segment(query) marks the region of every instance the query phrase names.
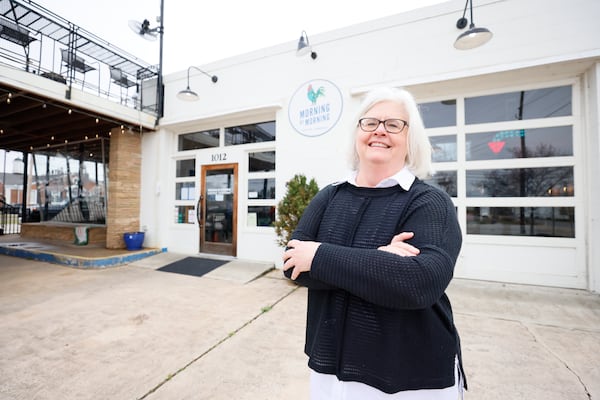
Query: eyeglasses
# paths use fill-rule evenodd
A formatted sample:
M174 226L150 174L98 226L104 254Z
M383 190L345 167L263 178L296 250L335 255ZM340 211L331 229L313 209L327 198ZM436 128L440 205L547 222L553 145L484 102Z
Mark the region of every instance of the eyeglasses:
M388 119L383 121L376 118L362 118L358 120L358 124L363 131L368 132L375 132L381 123L388 133L396 134L402 132L407 125L408 127L408 122L401 119Z

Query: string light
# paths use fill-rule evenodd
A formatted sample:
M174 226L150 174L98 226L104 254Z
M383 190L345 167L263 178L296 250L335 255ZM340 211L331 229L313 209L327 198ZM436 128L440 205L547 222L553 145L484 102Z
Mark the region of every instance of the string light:
M69 115L72 115L73 113L82 114L94 118L94 121L98 124L100 124L100 117L88 113L83 110L76 110L62 106L63 105L58 104L43 102L36 98L30 97L26 95L20 94L19 97L40 102L43 109L47 109L49 105L61 109L66 110ZM130 131L132 128L123 124L119 123L120 121L113 120L109 118L103 118L103 123L107 123L114 124L120 127L123 132L126 130ZM15 98L11 92L5 91L6 95L6 103L11 104L12 99ZM144 132L143 131L143 126L140 126L140 133ZM4 133L3 131L0 131L0 135ZM109 131L109 137L111 134Z

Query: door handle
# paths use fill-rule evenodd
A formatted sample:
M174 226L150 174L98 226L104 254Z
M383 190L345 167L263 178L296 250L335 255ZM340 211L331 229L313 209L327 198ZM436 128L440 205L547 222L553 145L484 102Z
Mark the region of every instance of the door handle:
M197 219L199 226L202 226L202 203L203 197L204 196L200 195L196 207L196 213Z

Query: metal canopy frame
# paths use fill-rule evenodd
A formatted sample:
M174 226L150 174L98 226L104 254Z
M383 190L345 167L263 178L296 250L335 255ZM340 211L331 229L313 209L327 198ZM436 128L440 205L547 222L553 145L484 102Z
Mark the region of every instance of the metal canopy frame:
M116 47L95 35L37 4L26 0L0 0L0 17L15 24L20 28L24 28L32 32L46 36L62 44L76 52L81 53L102 63L120 69L131 76L138 77L138 71L153 71L152 75L157 76L158 72L155 67Z

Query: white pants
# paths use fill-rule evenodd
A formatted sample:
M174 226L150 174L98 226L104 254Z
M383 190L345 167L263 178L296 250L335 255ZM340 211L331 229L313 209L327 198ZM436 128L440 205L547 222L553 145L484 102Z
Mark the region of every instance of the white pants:
M363 383L339 381L335 375L317 373L311 369L310 388L310 400L419 400L455 400L462 399L462 384L459 384L458 362L455 369L455 385L451 387L440 389L428 389L403 391L392 394L388 394Z

